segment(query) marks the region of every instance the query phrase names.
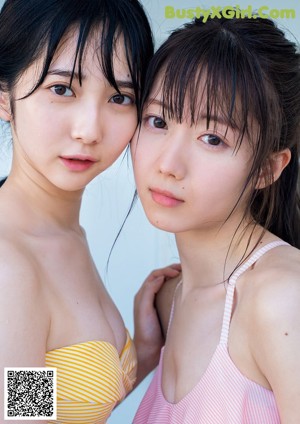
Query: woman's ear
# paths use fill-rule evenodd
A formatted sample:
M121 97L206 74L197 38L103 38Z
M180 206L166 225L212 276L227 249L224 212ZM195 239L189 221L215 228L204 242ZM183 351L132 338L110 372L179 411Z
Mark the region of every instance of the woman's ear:
M0 119L1 119L8 122L11 121L11 111L9 94L5 92L1 91L0 92Z
M280 176L282 172L289 163L291 158L291 154L290 149L287 148L278 152L272 153L270 157L266 163L262 168L259 175L258 181L255 188L258 189L262 189L266 187L276 181Z

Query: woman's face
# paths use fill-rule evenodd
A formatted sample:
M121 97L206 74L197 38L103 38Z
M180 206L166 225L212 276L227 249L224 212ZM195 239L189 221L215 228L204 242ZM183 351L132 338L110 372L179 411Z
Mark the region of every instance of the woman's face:
M1 117L12 121L13 145L13 170L24 172L41 183L49 183L61 189L71 191L81 190L97 175L108 168L118 157L131 139L137 124L137 116L133 89L121 39L117 42L114 60L114 71L121 95L108 83L101 70L95 49L96 41L92 38L86 48L82 70L82 86L78 78L78 67L70 88L70 77L72 72L77 39L76 34L69 33L52 62L44 82L27 98L17 101L31 91L38 79L42 69L43 58L27 69L18 82L14 92L14 117L10 114L8 94L2 95Z
M220 116L214 116L208 129L205 102L204 97L200 118L194 126L188 122L188 111L186 111L186 118L181 124L171 119L163 118L162 109L162 96L157 83L150 95L148 106L144 109L141 130L137 131L131 146L134 170L138 193L146 213L152 224L164 230L176 233L197 230L204 231L214 228L218 230L228 217L236 205L243 190L250 171L252 154L246 135L239 149L235 149L239 134L238 130L233 128ZM235 224L241 220L246 208L246 202L244 198L239 202L231 219L235 219Z

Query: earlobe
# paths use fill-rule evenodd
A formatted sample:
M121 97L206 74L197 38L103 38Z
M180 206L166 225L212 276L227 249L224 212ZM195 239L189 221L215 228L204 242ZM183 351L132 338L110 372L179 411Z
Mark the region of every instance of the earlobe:
M10 101L9 94L5 92L1 91L0 92L0 119L1 119L8 122L11 121L11 114Z
M273 183L278 180L281 174L285 168L289 163L291 158L291 154L290 149L287 148L281 151L273 153L268 160L266 165L261 169L257 184L256 185L256 189L262 189Z

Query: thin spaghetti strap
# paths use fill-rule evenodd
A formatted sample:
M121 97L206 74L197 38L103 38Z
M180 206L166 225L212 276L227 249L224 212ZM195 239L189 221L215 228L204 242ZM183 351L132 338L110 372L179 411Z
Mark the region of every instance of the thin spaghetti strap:
M234 294L236 282L239 277L243 273L249 268L262 256L267 252L275 247L289 244L281 240L269 243L258 250L243 264L236 270L230 278L228 282L225 304L221 334L220 343L227 345L228 341L230 323L231 319Z
M182 284L182 278L177 284L175 289L173 297L171 310L168 324L166 336L166 338L169 332L169 330L173 317L174 313L175 303L176 294L178 290L178 289Z

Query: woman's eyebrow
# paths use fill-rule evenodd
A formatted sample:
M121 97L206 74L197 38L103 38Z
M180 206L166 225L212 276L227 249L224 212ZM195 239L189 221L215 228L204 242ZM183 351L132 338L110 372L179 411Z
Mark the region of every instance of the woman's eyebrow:
M80 79L82 80L86 79L86 74L82 73L79 78L79 73L75 71L63 69L56 68L48 71L48 75L57 75L65 78L78 80ZM116 80L116 83L118 87L123 88L134 89L132 81L124 80Z
M230 120L226 117L219 115L207 115L206 113L204 114L200 114L199 118L200 122L202 120L206 122L208 121L211 122L211 121L219 124L223 126L225 126L229 127L233 129L238 129L238 127Z
M156 98L148 98L145 104L146 107L153 105L156 105L163 109L168 111L170 109L168 105L161 100L159 100Z
M49 70L47 74L50 75L56 75L67 78L72 79L70 78L78 80L80 79L83 80L86 78L84 74L81 74L79 79L79 73L75 71L71 70L63 69L56 68L58 69L53 69Z
M124 80L116 80L116 83L119 88L125 88L132 89L134 88L133 85L132 81Z
M197 122L201 122L202 121L207 122L207 121L216 123L220 125L232 128L233 130L237 130L239 129L237 125L236 125L226 117L221 115L215 115L217 114L210 115L206 113L200 113L198 117ZM163 101L159 100L156 98L152 98L150 97L147 101L145 106L147 107L153 104L158 106L162 108L167 111L171 110L170 109Z

